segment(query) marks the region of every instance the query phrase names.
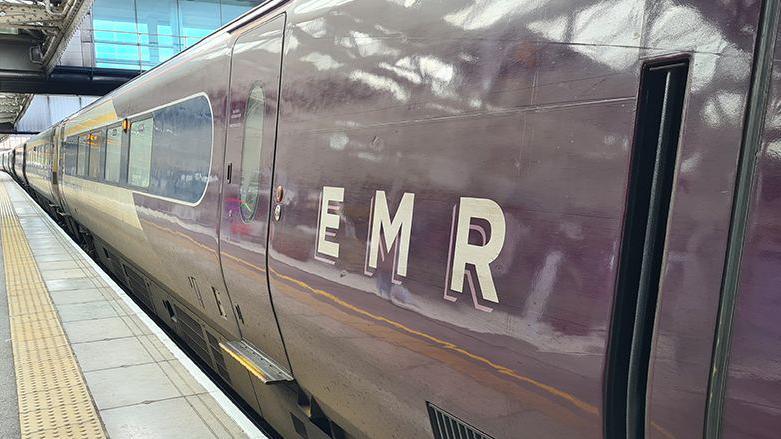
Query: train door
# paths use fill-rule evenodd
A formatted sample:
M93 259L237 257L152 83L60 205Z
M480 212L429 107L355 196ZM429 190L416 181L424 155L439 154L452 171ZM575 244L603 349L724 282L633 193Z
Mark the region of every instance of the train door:
M55 204L62 207L62 197L60 191L59 182L60 174L59 176L60 164L59 162L61 153L61 141L62 127L57 126L53 131L51 142L50 170L52 197Z
M60 145L58 159L58 171L61 170L59 173L58 184L58 194L61 207L64 213L69 214L70 212L63 185L66 173L71 174L75 173L75 160L77 136L72 136L65 139L64 127L62 132L60 134Z
M230 112L227 131L225 172L220 233L220 252L225 282L238 319L243 341L231 344L231 354L258 359L254 364L267 364L272 369L261 372L263 381L289 378L289 366L269 293L266 272L266 251L274 151L276 139L276 125L285 14L281 14L243 32L237 39L233 48L230 89Z
M20 148L21 154L21 164L22 162L21 171L21 175L22 181L24 185L29 185L29 182L27 176L28 149L27 144L23 144Z

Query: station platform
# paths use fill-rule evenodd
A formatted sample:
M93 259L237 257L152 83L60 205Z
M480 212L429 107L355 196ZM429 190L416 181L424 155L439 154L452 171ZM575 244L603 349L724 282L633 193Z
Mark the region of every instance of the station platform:
M0 277L0 438L266 438L264 434L187 356L39 207L7 174L0 174L0 239L2 246Z

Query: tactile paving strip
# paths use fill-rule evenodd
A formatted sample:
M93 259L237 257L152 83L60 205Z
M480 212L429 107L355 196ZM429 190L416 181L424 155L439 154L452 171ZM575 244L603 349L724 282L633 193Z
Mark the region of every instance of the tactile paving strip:
M21 434L22 438L106 438L105 432L51 300L22 228L15 213L6 189L0 184L0 224L10 316L14 363L16 376Z

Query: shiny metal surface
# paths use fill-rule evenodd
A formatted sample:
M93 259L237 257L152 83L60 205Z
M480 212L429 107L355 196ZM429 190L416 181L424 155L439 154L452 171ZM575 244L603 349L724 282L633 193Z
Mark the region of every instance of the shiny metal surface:
M264 384L271 384L288 381L293 381L293 377L286 371L277 365L274 361L244 342L226 342L220 344L220 348L238 361L254 375Z
M668 229L666 264L662 277L656 320L656 331L649 375L648 430L652 438L687 437L702 437L714 332L720 293L736 172L760 6L759 1L746 4L718 4L703 2L659 11L660 16L675 17L679 24L686 23L687 32L670 46L686 50L696 50L681 135L678 170Z
M214 151L207 194L199 204L191 206L75 178L60 180L68 213L167 288L227 340L243 339L291 372L305 394L352 437L430 437L427 402L495 437L595 438L603 435L604 366L622 232L639 78L643 62L684 54L692 57L649 377L648 437L701 437L714 327L759 7L758 0L739 2L620 0L459 1L442 3L396 0L302 0L281 3L255 21L219 33L102 99L65 122L64 136L97 124L108 124L201 91L208 95L214 116ZM266 98L258 209L250 223L239 215L242 122L249 89L262 81ZM187 285L191 277L205 290L226 290L231 311L224 314L213 300L200 301ZM255 386L257 397L295 401L295 393ZM285 187L280 204L271 203L276 186ZM279 205L283 215L269 224L269 217ZM228 184L224 173L230 164L234 176Z
M160 66L94 103L66 121L62 136L70 136L87 128L111 124L198 93L206 93L214 115L212 156L210 178L205 195L196 206L154 197L122 187L112 186L60 173L61 189L68 213L152 277L179 296L193 312L198 313L214 328L231 337L238 337L239 332L234 312L227 312L224 318L217 301L218 293L208 295L209 300L201 302L190 286L188 277L193 277L204 291L225 291L219 263L218 240L220 177L224 156L226 87L228 80L230 48L230 36L219 35ZM227 299L229 311L233 308Z
M761 148L756 159L756 177L748 220L748 231L743 253L732 340L722 429L724 438L776 438L781 427L781 375L778 365L781 360L781 349L778 342L781 332L779 321L778 287L781 283L779 267L781 263L781 206L779 202L779 186L781 175L781 158L778 133L781 126L779 111L781 102L781 32L776 40L772 82Z
M230 118L228 124L226 163L232 163L232 180L223 182L222 207L222 222L220 228L220 247L222 268L226 286L235 304L242 309L242 318L239 323L242 338L271 358L281 367L289 372L290 368L281 336L279 332L268 288L266 269L266 248L272 188L271 181L275 142L279 92L280 66L282 58L284 15L273 15L241 29L233 46L230 99ZM260 86L265 97L260 150L260 171L257 175L259 194L254 214L250 220L245 220L241 211L241 204L247 202L239 191L242 174L256 169L242 169L242 146L244 142L246 116L248 112L247 104L251 89Z
M368 437L418 437L429 433L423 403L430 400L498 437L511 437L522 430L535 437L597 437L601 436L602 371L614 280L639 69L642 60L684 52L692 54L693 64L670 232L671 240L663 287L650 396L650 437L691 437L701 430L711 342L744 101L748 85L757 4L622 2L469 2L444 5L415 2L309 2L290 5L275 178L293 196L285 202L286 216L272 227L270 268L274 304L296 378L345 426ZM503 250L491 268L500 303L481 302L458 294L456 302L444 300L452 208L463 196L489 198L502 207L508 230ZM385 190L392 210L406 191L416 194L408 274L399 286L391 282L391 258L371 277L364 275L369 208L375 190ZM340 226L333 240L341 246L334 265L315 259L319 198L323 185L344 188L343 203L336 203Z

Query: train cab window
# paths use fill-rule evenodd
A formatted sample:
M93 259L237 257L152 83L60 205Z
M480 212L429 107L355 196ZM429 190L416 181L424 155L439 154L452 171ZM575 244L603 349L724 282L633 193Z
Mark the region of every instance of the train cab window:
M63 146L64 152L64 173L69 175L73 175L76 173L77 163L77 156L76 152L77 144L77 136L72 136L67 138L66 138Z
M105 167L105 180L109 182L119 182L121 173L121 164L122 132L121 128L117 126L108 129L106 138Z
M105 148L105 130L100 129L90 133L89 138L90 153L89 154L89 177L98 179L102 179L103 167L103 160Z
M83 176L87 175L87 169L89 150L88 152L89 133L83 133L78 136L77 164L77 170L76 175Z
M265 107L265 97L261 85L256 85L251 91L247 101L242 150L241 173L240 183L241 215L245 222L251 221L255 214L260 192L261 153Z
M153 131L153 118L139 120L132 123L130 133L130 138L128 164L128 185L145 188L149 186L152 151Z

